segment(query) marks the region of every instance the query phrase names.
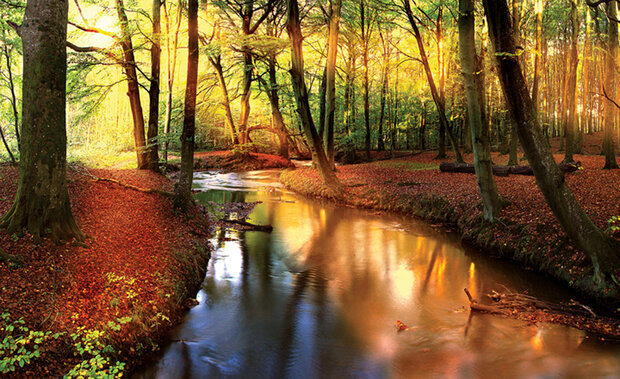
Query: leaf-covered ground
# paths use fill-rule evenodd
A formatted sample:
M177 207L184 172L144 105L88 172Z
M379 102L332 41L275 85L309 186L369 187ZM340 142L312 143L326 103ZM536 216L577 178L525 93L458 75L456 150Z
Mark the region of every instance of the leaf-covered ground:
M289 168L295 165L289 160L275 155L259 153L249 152L221 151L215 151L211 152L201 152L195 154L194 170L209 170L218 169L226 171L246 171L275 168Z
M39 344L26 344L27 351L38 350L40 355L22 368L17 367L20 377L57 376L67 372L78 363L96 354L78 353L89 342L88 331L103 332L99 344L113 346L129 362L140 354L150 351L163 332L181 317L182 304L192 288L200 284L208 253L198 246L206 247L206 241L196 234L207 235L197 209L187 218L178 216L173 212L170 199L164 196L139 192L112 183L95 181L82 173L85 168L73 168L68 171L70 200L77 223L88 236L84 247L73 244L57 246L46 240L38 246L28 236L18 237L0 229L0 247L8 253L18 255L24 261L21 266L5 262L0 263L0 312L13 322L22 318L30 330L64 333L57 339L47 339ZM99 178L111 178L143 188L154 188L170 191L173 187L167 178L146 171L97 169L89 171ZM5 213L11 205L16 191L18 172L16 167L1 165L0 170L0 214ZM9 322L0 320L0 335L9 333L6 329ZM0 360L6 357L7 351L0 351ZM25 354L13 352L14 357Z
M338 176L345 185L346 196L341 201L349 205L401 212L439 221L456 224L462 233L482 247L545 273L608 305L620 305L617 289L594 290L590 280L591 276L589 261L565 236L538 188L533 176L512 175L508 177L496 177L499 194L510 203L501 211L498 222L494 226L485 225L481 218L481 205L475 175L460 173L440 173L438 167L441 161L434 159L436 152L426 152L418 155L393 160L338 167ZM608 229L608 220L620 214L620 170L602 170L604 159L600 156L576 155L575 160L581 161L584 169L566 176L566 180L583 207L599 228ZM330 196L321 185L318 171L308 168L284 172L281 179L288 188L310 196ZM508 157L494 154L495 164L505 164ZM555 158L559 163L564 157L559 153ZM470 163L473 157L469 154L464 157ZM615 276L620 279L620 267Z

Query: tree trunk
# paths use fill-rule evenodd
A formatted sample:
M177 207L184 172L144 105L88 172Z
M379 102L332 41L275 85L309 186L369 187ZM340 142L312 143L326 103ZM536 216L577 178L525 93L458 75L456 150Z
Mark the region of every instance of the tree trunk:
M474 5L473 0L459 0L459 44L461 63L465 85L465 89L467 100L469 121L474 159L474 165L478 184L483 204L483 218L493 223L500 209L500 203L497 188L493 176L493 168L490 151L489 130L483 125L482 102L484 98L484 85L478 73L484 69L476 53L474 22Z
M58 242L74 238L81 241L85 238L77 225L72 214L68 194L66 176L66 46L68 11L68 1L59 1L29 0L26 6L24 20L21 30L23 46L23 60L22 145L17 193L12 207L0 220L0 227L7 227L10 234L26 228L37 240L48 232L53 241Z
M576 105L577 99L576 85L577 79L578 55L577 47L579 35L579 27L577 5L576 0L571 0L571 26L572 30L570 51L569 64L569 72L567 80L567 93L566 93L568 113L568 121L566 125L566 145L564 163L570 163L574 162L573 156L575 145L575 136L577 131L578 121L578 117L576 113L577 109Z
M199 59L198 38L198 0L188 0L188 63L186 87L184 117L183 129L181 139L181 167L179 175L179 180L176 186L175 191L174 204L176 208L186 211L191 201L191 191L193 176L194 146L195 138L195 125L196 103L198 68Z
M334 0L331 5L328 29L329 29L328 44L328 51L326 67L326 114L324 127L326 134L326 151L329 162L333 169L335 169L334 152L334 132L336 97L335 92L336 87L335 82L339 32L339 28L342 0Z
M269 86L267 92L268 97L270 102L273 127L279 140L279 155L285 158L289 159L289 151L288 134L280 108L279 93L278 95L279 86L277 82L276 67L277 64L275 56L270 56L268 63Z
M7 45L4 46L4 51L6 59L9 89L11 94L11 100L10 98L12 113L13 111L14 125L14 129L19 151L21 150L20 134L19 125L19 113L17 107L18 101L15 92L15 85L13 77L11 60L10 57L10 52Z
M173 38L172 49L170 49L170 42L169 15L166 6L167 6L165 0L163 3L166 14L165 20L166 18L167 54L167 72L168 76L167 83L166 111L164 131L165 135L163 149L163 158L166 165L168 161L168 153L171 123L174 78L175 76L177 56L178 38L181 23L182 7L179 3L177 6L178 10L177 14L175 30Z
M220 89L222 93L222 106L225 112L225 117L226 123L231 135L231 140L234 145L239 144L239 138L235 126L230 106L229 96L225 79L223 72L223 68L221 64L221 56L219 53L216 57L209 57L209 60L216 72Z
M146 169L150 167L148 152L146 148L145 129L143 111L141 103L134 50L123 0L116 0L116 8L119 20L122 36L120 42L124 57L122 65L127 79L128 87L127 95L129 97L134 129L134 141L137 157L137 165L138 169Z
M149 169L159 172L158 138L159 118L160 75L161 45L161 0L153 0L152 9L152 35L151 58L151 79L149 93L149 117L147 135L148 140L147 148L149 159Z
M616 63L618 44L618 22L609 22L608 41L606 67L606 79L603 85L603 88L609 98L615 99L616 93ZM603 148L603 153L605 156L605 162L604 169L616 169L619 167L616 160L613 136L614 126L614 119L616 112L615 105L609 100L605 100L604 106L605 112L605 116ZM617 19L617 7L616 2L612 1L607 3L607 15L612 19Z
M437 47L438 55L437 53L439 80L439 99L445 108L445 71L443 49L443 26L442 19L443 9L440 2L438 9L438 14L436 22L436 31ZM443 159L447 157L446 152L446 133L449 127L447 123L445 123L440 120L439 131L439 143L437 159Z
M293 88L297 103L297 110L301 120L304 133L312 151L315 162L319 169L323 182L330 191L337 195L341 193L341 186L334 172L331 168L325 152L321 138L318 134L312 118L308 94L304 77L303 40L299 17L299 8L297 0L287 0L288 7L287 12L287 21L286 25L291 43L291 67L290 72L292 80Z
M360 16L362 40L362 47L364 71L364 114L365 136L365 145L366 159L370 161L371 139L370 120L369 89L369 64L368 60L369 38L370 32L367 24L365 10L365 0L360 0Z
M505 0L483 0L490 35L494 45L494 51L506 53L497 56L500 80L508 107L516 124L521 144L528 157L538 185L546 200L568 237L591 258L594 268L594 280L596 284L604 285L605 276L614 268L620 267L620 259L617 255L620 251L620 243L608 237L598 228L584 212L566 183L564 177L554 159L545 139L540 130L535 110L517 59L515 45L511 30L510 14Z
M449 126L445 111L445 104L441 99L434 81L420 32L415 21L410 5L409 0L403 0L405 11L410 24L413 30L414 34L419 50L421 59L431 91L431 94L438 111L440 123L445 128L454 152L456 162L462 163L463 159L452 132Z
M389 83L388 74L389 76L389 58L386 44L389 43L385 39L382 32L380 30L380 34L383 44L383 61L382 84L381 91L380 110L380 114L378 126L378 138L377 151L385 151L384 138L384 129L383 127L385 115L385 111L387 94Z

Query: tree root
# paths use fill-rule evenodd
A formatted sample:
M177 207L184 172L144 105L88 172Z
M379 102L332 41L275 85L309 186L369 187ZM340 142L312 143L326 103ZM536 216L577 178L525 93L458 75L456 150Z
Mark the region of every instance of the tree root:
M112 183L136 191L145 193L156 194L162 195L171 198L175 196L173 192L164 191L156 189L143 188L122 182L118 180L109 178L100 178L92 174L86 169L79 169L74 166L70 166L73 170L81 174L90 178L94 181L103 182L107 182Z
M7 253L1 248L0 249L0 262L7 262L15 266L20 267L23 265L23 259L21 256L15 255L11 255Z
M487 296L492 300L492 304L481 304L472 297L467 288L463 289L470 301L470 311L477 312L496 314L532 322L546 322L566 325L600 335L610 336L614 338L620 338L620 319L597 316L591 308L574 300L566 304L554 303L540 300L532 296L522 293L514 293L505 288L505 293L500 293L493 291Z

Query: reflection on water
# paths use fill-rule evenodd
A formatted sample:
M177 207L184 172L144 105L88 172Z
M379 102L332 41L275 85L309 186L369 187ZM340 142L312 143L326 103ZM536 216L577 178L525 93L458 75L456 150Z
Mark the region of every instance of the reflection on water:
M468 287L475 297L504 286L549 300L568 300L570 295L541 277L463 249L454 237L437 233L421 223L402 217L381 215L304 199L282 189L277 182L277 170L240 174L197 174L196 188L205 190L196 196L203 202L262 201L250 216L252 222L274 225L274 233L221 231L214 237L215 250L198 298L199 303L173 333L173 342L166 347L160 360L136 376L164 378L242 377L246 378L383 377L552 377L614 376L620 374L620 346L603 343L575 329L544 324L534 325L489 315L471 315L464 309L468 304L462 288ZM396 319L408 325L408 331L396 332Z

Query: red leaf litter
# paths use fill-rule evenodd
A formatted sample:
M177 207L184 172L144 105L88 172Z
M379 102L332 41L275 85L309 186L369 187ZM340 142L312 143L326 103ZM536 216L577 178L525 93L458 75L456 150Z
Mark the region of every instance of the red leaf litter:
M202 259L195 246L198 241L197 234L207 235L196 209L187 218L174 214L170 199L162 195L142 193L113 183L96 181L71 168L68 173L68 184L73 213L80 228L88 236L85 248L72 244L57 246L46 240L38 246L27 236L19 238L7 234L6 229L0 229L0 246L9 254L19 255L24 261L22 268L16 268L5 262L0 264L1 289L0 296L1 311L10 313L12 321L23 317L27 326L36 330L72 333L80 327L108 331L114 345L130 360L146 350L139 346L149 347L145 341L157 340L182 314L179 304L189 293L189 288L199 285ZM26 366L20 375L61 375L82 359L73 357L69 342L60 341L53 348L44 348L42 355L35 364ZM172 183L166 178L148 171L91 169L90 173L97 177L114 179L143 188L154 188L166 191L172 191ZM3 164L0 168L0 213L4 214L11 206L17 187L18 169ZM111 330L106 323L130 316L132 321L123 325L120 331Z

